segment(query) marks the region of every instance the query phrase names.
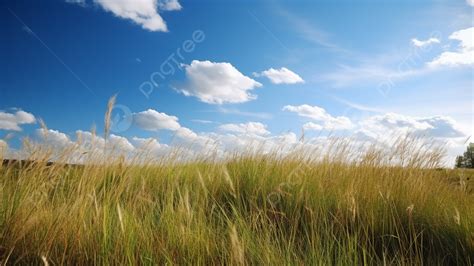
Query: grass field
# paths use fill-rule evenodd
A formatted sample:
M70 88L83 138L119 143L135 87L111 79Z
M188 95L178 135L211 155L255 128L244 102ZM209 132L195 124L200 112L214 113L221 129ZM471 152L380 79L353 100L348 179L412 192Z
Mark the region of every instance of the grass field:
M95 159L83 166L74 166L57 163L46 165L47 158L35 157L36 161L21 165L5 164L0 169L0 260L7 264L142 264L146 265L157 264L311 264L328 265L383 264L428 265L447 264L470 265L474 262L474 214L473 171L434 169L440 156L433 154L421 157L407 154L399 146L396 152L389 154L372 150L359 155L358 160L349 160L340 154L327 154L314 161L296 150L286 156L250 154L233 156L227 160L201 160L190 162L176 162L169 158L151 162L134 164L121 159ZM393 159L397 153L399 157L398 164L386 165L387 157ZM402 164L401 153L407 163Z

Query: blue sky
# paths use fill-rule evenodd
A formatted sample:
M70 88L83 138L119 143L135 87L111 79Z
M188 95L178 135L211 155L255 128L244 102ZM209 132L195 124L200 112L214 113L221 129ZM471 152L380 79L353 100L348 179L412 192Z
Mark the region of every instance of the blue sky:
M363 134L374 139L389 132L415 132L449 142L456 151L462 150L463 142L473 131L473 75L474 57L473 2L464 0L436 1L280 1L94 0L55 0L33 1L2 1L0 12L2 17L0 51L0 135L10 147L18 148L23 137L38 139L39 118L62 139L74 140L78 130L88 131L94 124L101 133L107 99L116 94L119 108L114 109L115 124L111 132L133 143L133 139L154 138L160 143L168 143L173 136L191 132L182 138L213 138L231 135L237 138L243 134L270 139L291 133L299 135L303 127L309 136Z

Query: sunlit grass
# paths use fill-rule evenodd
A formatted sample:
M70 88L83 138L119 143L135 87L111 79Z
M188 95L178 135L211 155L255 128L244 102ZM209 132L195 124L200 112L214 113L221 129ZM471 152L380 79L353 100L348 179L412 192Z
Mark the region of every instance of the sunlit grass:
M269 264L351 265L362 264L450 264L471 265L474 261L474 195L472 191L473 171L440 169L444 150L417 138L401 137L392 142L390 147L351 142L349 138L329 138L322 147L302 144L289 149L283 146L266 153L257 145L236 153L218 154L211 146L189 156L189 147L178 147L159 157L143 149L136 154L127 154L108 146L97 147L93 140L85 146L79 136L75 144L60 148L24 140L23 154L28 160L24 162L8 161L0 166L0 262L7 264L200 264ZM114 97L111 97L105 117L105 140L107 140ZM42 123L43 133L47 134L46 124Z
M53 153L36 146L29 150L36 162L24 164L7 164L0 167L0 260L4 263L97 264L316 264L326 265L331 264L452 264L471 265L474 261L474 199L468 178L473 173L435 169L442 157L437 151L417 154L409 140L400 142L389 152L372 148L357 152L335 142L319 157L299 149L284 156L276 154L237 154L226 160L208 159L179 162L179 154L159 160L127 159L120 156L95 158L86 156L85 165L73 166L64 164L75 150L70 149L55 157L56 164L46 165Z

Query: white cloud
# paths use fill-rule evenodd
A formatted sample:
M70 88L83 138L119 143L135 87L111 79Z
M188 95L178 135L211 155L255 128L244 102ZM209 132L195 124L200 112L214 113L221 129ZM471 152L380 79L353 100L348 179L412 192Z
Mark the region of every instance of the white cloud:
M181 10L182 8L182 7L178 1L179 0L159 0L158 3L158 9L161 10L166 11L170 11Z
M428 123L431 127L426 130L423 133L431 137L445 138L449 138L464 137L465 135L461 130L459 126L456 121L451 118L447 116L431 116L433 117L419 118L418 117L418 121Z
M296 135L292 132L288 132L280 135L270 136L266 136L247 134L223 134L211 133L206 135L208 138L213 140L221 154L225 155L226 154L231 155L237 153L247 153L245 152L264 154L271 152L275 152L279 155L282 155L290 151L292 147L300 143Z
M86 153L90 153L98 155L103 155L104 150L109 151L117 152L117 154L131 154L135 151L143 151L147 145L154 153L158 148L163 149L168 145L158 143L155 139L148 139L132 138L136 145L134 145L125 137L112 134L108 137L107 141L102 137L94 134L88 131L76 130L76 140L74 141L66 134L57 130L47 129L49 130L41 129L37 129L37 134L40 138L42 144L44 144L53 149L56 154L61 154L64 149L71 148L73 153L71 156L72 160L79 160L82 154ZM151 143L146 144L147 140Z
M77 138L76 143L79 147L87 151L94 151L100 153L104 151L104 149L121 153L128 153L134 151L134 146L129 142L127 138L120 136L111 134L108 138L106 142L104 138L87 131L77 130L76 133Z
M104 158L106 152L108 157L109 156L116 158L123 155L130 156L135 152L135 147L124 137L112 134L108 136L107 141L102 137L88 131L77 130L75 140L73 140L66 134L57 130L49 129L37 129L36 131L40 141L39 143L46 146L51 153L51 160L66 160L67 163L80 163L94 161L100 158Z
M42 129L37 129L37 133L40 138L42 139L43 143L45 143L51 146L58 148L64 148L71 147L69 146L74 144L73 143L67 135L57 130L49 129L48 130L41 128Z
M459 45L457 51L450 51L444 52L432 61L427 64L431 67L448 66L461 66L463 65L470 66L474 65L474 27L461 30L452 33L449 37L449 39L459 41Z
M291 132L278 135L270 135L263 124L256 122L237 124L226 124L219 127L226 134L218 133L196 133L190 129L182 126L173 131L176 142L168 144L160 143L157 139L133 137L130 141L124 137L111 134L106 142L104 138L87 131L78 130L76 140L71 140L68 135L56 130L37 129L37 131L43 144L51 148L53 158L63 158L71 163L93 162L99 158L105 158L105 153L113 158L132 158L138 163L156 159L176 158L168 155L178 155L179 160L185 161L194 159L212 158L224 159L239 153L250 154L254 153L263 154L271 153L277 156L283 156L296 149L316 159L331 151L330 147L337 140L338 145L350 145L356 155L373 144L383 148L389 158L391 153L395 153L396 137L403 137L407 134L421 139L420 146L408 147L414 151L421 149L429 150L434 145L447 145L450 157L446 162L450 164L456 153L462 149L465 134L459 130L455 121L446 116L413 117L392 113L381 115L376 115L360 121L355 131L347 132L335 139L325 136L310 137L305 139L298 139L295 133ZM287 109L297 112L303 116L317 120L325 119L327 120L336 119L320 109L314 107L288 106ZM325 128L325 123L319 123L307 122L303 127L308 130L320 130ZM63 157L65 148L71 155ZM4 141L0 141L0 149L6 145ZM346 158L357 160L355 155ZM15 158L21 158L16 154ZM29 158L26 154L23 158ZM396 159L391 161L398 163Z
M288 105L283 107L283 111L288 111L296 113L300 116L310 118L315 121L320 122L321 129L332 130L337 130L352 129L353 125L349 118L343 116L333 117L322 108L317 106L311 106L306 104L302 104L304 105L296 106ZM308 124L306 129L316 129L315 124Z
M254 73L254 76L258 77L260 76L264 76L268 78L272 83L277 84L287 84L304 83L304 81L299 75L288 69L284 67L277 69L271 68L260 73Z
M136 113L133 116L135 124L142 129L150 131L157 131L163 129L172 131L178 139L176 140L191 145L197 144L202 146L211 141L209 139L198 134L188 128L181 126L179 122L177 117L165 114L152 109L147 110L142 112Z
M150 152L152 156L159 156L164 155L169 152L170 152L170 148L171 147L166 144L158 143L160 142L156 139L152 138L144 138L134 137L133 136L132 141L137 152Z
M187 79L187 83L182 87L177 90L187 96L196 96L200 101L211 104L238 103L246 102L257 98L257 96L250 94L250 91L263 85L258 82L244 75L229 63L217 63L209 61L201 61L193 60L190 65L185 65L185 71Z
M470 6L474 7L474 0L466 0L466 3Z
M23 111L20 110L13 113L0 112L0 129L6 130L21 131L20 125L25 124L31 124L36 122L36 120L33 114Z
M218 129L222 131L236 133L241 134L262 135L268 135L271 133L267 130L267 126L261 123L257 122L246 122L248 123L232 124L224 124L218 127Z
M214 123L213 121L200 119L193 119L190 121L197 123L206 124L210 124Z
M181 6L177 0L166 0L157 2L157 0L94 0L95 3L99 5L105 10L111 12L118 17L131 20L140 25L145 29L152 31L161 31L165 32L168 31L166 23L158 12L158 8L165 11L180 10ZM80 3L84 1L76 0L69 0L71 1Z
M305 130L314 131L318 131L323 130L323 126L320 125L312 122L308 122L303 125L303 129Z
M388 132L391 135L402 135L411 134L418 137L451 138L462 137L465 135L459 128L455 121L449 117L443 116L436 116L419 118L415 117L406 116L394 113L388 113L386 114L373 116L359 123L360 127L359 131L371 137L376 138L387 136Z
M86 147L89 149L97 149L102 150L105 146L105 142L104 138L101 137L88 131L78 130L76 132L76 142L81 146Z
M181 127L176 116L171 116L164 113L157 112L157 111L152 109L148 109L148 110L133 114L134 123L139 127L145 130L152 131L157 131L163 129L170 130L174 131L177 130Z
M182 145L184 142L184 146L191 148L196 147L194 148L202 149L206 147L210 147L215 145L216 143L215 139L209 137L208 135L204 134L200 134L196 133L190 129L185 127L182 127L176 131L174 135L178 138L177 141L178 145Z
M474 51L468 51L464 52L444 52L438 57L434 60L428 63L429 67L450 66L470 65L474 65Z
M428 39L423 41L421 40L416 39L418 38L413 38L411 41L414 46L419 47L423 47L436 43L440 43L440 40L436 38L432 37Z
M176 136L182 139L189 140L195 140L197 137L198 139L198 134L195 133L195 132L188 128L184 127L180 127L180 128L176 130Z
M107 144L108 148L110 149L124 151L130 152L134 150L134 146L129 142L127 138L120 136L112 134L108 137Z

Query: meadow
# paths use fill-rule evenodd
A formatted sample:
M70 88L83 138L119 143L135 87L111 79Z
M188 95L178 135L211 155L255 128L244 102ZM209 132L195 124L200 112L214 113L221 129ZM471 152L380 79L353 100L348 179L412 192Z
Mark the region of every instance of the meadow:
M0 261L4 264L80 265L85 264L187 264L210 265L221 264L244 265L256 264L279 265L283 264L336 265L471 265L474 261L474 194L472 190L473 171L437 168L442 155L440 151L417 153L411 148L413 143L402 141L390 151L369 148L356 156L335 140L333 148L316 158L301 150L295 150L284 155L251 153L236 154L222 161L210 156L187 162L177 160L178 154L153 160L130 161L122 157L89 158L88 163L77 165L66 164L69 150L53 164L49 163L51 154L38 148L32 153L34 160L26 162L5 162L0 169Z

